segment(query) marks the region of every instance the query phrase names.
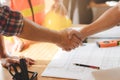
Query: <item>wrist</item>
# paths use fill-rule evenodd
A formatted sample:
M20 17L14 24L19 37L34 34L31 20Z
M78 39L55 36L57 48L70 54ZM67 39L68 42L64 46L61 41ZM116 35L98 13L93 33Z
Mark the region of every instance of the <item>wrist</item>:
M62 33L60 32L58 32L58 35L56 39L55 38L55 43L57 43L58 44L62 42Z
M58 32L58 36L57 37L59 38L55 38L58 40L56 40L56 44L59 44L57 45L61 44L59 45L64 44L65 38L67 38L67 32L65 30L61 30L63 31Z
M50 42L57 44L59 44L62 40L61 41L62 37L62 34L59 32L55 32L55 34L51 35L51 41Z
M83 41L86 39L86 34L84 32L80 31L79 34L79 38L82 42Z
M79 34L82 41L83 41L89 36L93 33L92 32L90 25L89 26L85 26L84 28L79 31Z

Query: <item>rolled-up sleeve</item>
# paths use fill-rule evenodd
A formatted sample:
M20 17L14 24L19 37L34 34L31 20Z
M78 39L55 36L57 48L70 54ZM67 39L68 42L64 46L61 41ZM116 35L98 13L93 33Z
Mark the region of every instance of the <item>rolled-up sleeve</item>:
M19 12L10 10L10 8L6 6L2 6L4 7L0 7L0 34L1 34L5 36L14 36L18 35L22 32L23 26L23 17Z

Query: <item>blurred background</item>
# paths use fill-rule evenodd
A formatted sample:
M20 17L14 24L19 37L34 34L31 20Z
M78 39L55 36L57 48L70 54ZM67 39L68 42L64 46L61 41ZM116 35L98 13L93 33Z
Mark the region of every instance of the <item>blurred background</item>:
M105 11L109 8L116 5L119 0L62 0L64 5L68 12L68 14L71 19L74 25L75 24L88 24L95 20ZM47 0L45 0L46 6L46 12L49 11L50 7L53 5L54 1L55 0L50 0L50 2Z
M67 11L67 15L71 20L73 24L88 24L95 20L106 10L111 7L116 5L119 0L38 0L35 2L39 2L41 6L42 5L44 4L44 8L42 7L41 11L42 10L44 9L45 15L51 10L52 6L58 4L58 3L61 4L56 6L62 6L62 10L63 8L64 7ZM19 1L15 0L0 0L0 3L3 4L10 5L14 3L14 1L16 1L23 4L22 1L25 1L23 0ZM28 0L29 1L31 1L31 3L34 4L33 2L34 0ZM15 10L19 10L20 11L19 9L15 9ZM33 8L34 6L32 4L32 6ZM25 0L26 2L27 0Z

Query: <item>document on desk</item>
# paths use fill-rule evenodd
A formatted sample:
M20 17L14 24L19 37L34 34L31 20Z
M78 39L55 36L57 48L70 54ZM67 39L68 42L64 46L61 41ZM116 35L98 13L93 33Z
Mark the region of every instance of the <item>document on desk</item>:
M100 67L100 71L101 69L103 70L119 67L120 67L120 46L105 48L100 48L96 45L98 44L92 43L88 43L83 46L81 46L69 52L63 51L61 49L59 50L58 51L51 62L49 64L42 74L42 76L55 77L61 78L65 78L81 80L95 80L92 74L93 71L99 71L99 70L87 67L78 66L74 65L75 63L82 64L91 65Z

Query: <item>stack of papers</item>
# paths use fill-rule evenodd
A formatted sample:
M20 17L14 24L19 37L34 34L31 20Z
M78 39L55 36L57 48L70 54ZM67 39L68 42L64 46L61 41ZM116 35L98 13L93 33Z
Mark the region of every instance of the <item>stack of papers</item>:
M92 72L99 71L99 70L91 68L78 66L74 65L74 63L90 65L99 66L100 68L100 70L104 70L113 68L120 67L120 46L104 48L100 48L96 45L98 44L92 43L88 43L83 46L81 46L69 52L63 51L60 49L56 54L53 59L47 67L42 74L42 76L54 77L63 78L75 79L82 80L95 80L94 75L93 77Z

